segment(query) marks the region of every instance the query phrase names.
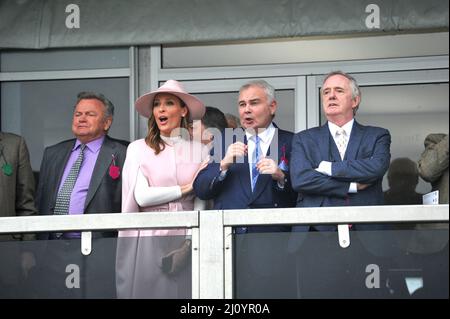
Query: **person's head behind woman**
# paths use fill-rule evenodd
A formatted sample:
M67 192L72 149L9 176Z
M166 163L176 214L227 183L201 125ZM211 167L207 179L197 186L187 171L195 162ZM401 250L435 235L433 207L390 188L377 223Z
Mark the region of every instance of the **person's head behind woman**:
M137 111L143 116L149 118L148 123L148 132L145 140L148 145L158 154L165 149L165 143L161 136L168 137L181 135L189 139L188 126L189 120L198 119L202 117L205 112L204 104L196 97L187 93L179 82L174 80L169 80L159 88L138 98L135 104Z

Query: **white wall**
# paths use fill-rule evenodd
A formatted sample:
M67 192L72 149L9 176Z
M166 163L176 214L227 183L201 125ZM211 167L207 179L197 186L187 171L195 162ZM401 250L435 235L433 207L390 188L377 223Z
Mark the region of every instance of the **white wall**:
M272 40L219 44L184 46L163 46L163 68L187 67L223 66L266 64L293 63L325 61L334 61L408 57L439 55L445 55L449 53L449 32L439 33L405 34L378 36L356 37L313 38Z

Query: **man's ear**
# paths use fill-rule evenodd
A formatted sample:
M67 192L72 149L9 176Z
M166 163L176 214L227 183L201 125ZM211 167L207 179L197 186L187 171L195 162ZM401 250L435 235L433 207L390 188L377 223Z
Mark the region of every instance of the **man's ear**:
M360 96L356 96L353 100L352 107L354 109L358 107L360 103L361 99L361 97Z
M273 116L275 115L277 108L277 101L274 99L269 106L272 117Z
M111 116L109 117L107 117L104 122L104 131L108 131L111 125L112 125L112 122L113 120Z

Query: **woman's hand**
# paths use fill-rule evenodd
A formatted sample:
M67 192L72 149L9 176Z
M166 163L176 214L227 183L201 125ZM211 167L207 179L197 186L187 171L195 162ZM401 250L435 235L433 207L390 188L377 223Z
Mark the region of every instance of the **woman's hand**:
M190 194L193 193L193 184L199 172L207 167L210 159L209 156L200 164L200 165L197 171L194 175L192 180L191 183L184 185L180 186L182 194L182 196L185 196Z
M191 183L184 185L180 186L182 194L182 196L186 196L192 193L193 191L193 180Z

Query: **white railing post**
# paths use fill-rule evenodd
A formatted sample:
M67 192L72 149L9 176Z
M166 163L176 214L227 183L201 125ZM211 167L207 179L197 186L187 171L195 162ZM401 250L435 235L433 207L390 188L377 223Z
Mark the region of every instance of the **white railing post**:
M200 228L200 298L203 299L224 299L224 248L223 225L223 211L201 211L199 220Z

